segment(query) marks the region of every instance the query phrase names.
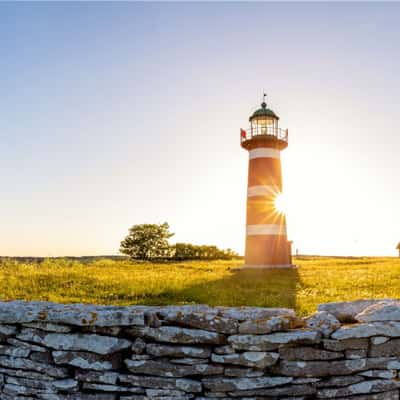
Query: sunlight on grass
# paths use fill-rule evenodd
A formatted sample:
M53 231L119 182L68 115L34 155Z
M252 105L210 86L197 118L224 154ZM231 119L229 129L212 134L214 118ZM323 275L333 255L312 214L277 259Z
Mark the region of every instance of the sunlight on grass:
M392 258L349 258L301 257L294 261L299 267L295 270L241 271L236 270L242 265L242 261L198 261L175 263L154 263L123 261L115 261L104 259L86 263L62 259L48 259L41 263L23 263L12 260L0 260L0 298L5 301L14 299L125 305L136 304L160 305L167 304L190 304L201 303L213 305L242 305L295 308L300 314L307 314L314 311L318 303L369 298L400 298L400 259Z

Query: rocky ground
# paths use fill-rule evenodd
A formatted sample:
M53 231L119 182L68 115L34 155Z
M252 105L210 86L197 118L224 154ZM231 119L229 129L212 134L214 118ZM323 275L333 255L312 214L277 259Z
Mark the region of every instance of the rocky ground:
M306 318L298 318L291 309L245 307L241 308L194 306L144 307L107 307L84 305L66 305L38 302L0 302L0 399L7 400L29 399L58 400L105 400L234 399L385 399L392 400L399 399L400 379L400 303L394 300L363 300L349 303L331 303L320 305L317 313Z

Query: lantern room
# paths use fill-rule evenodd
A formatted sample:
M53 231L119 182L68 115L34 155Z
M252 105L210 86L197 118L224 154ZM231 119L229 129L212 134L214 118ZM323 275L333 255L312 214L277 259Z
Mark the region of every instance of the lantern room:
M250 126L247 130L241 130L241 143L242 147L248 150L262 146L263 147L268 147L275 148L279 150L282 150L288 146L288 131L284 130L279 127L279 117L271 109L267 108L267 103L263 101L260 108L255 111L249 118Z
M273 135L278 127L279 117L271 110L267 108L267 103L263 102L260 109L259 109L252 114L249 119L251 132L255 135L265 135L269 134Z

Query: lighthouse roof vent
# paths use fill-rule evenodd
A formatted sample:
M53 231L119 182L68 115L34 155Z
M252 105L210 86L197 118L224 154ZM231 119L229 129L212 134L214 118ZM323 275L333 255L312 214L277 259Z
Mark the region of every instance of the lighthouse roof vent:
M267 108L267 103L266 105L265 101L261 104L261 108L257 110L250 116L249 120L250 122L253 118L260 117L268 117L272 118L279 119L279 118L272 110Z

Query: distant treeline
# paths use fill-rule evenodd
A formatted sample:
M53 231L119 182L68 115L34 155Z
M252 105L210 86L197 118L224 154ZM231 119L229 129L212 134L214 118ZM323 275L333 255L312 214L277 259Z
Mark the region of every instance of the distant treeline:
M188 243L178 243L174 246L173 258L177 260L203 259L208 260L223 259L227 259L240 258L237 253L230 249L226 249L222 250L213 245L196 245Z
M164 249L165 250L156 249L152 252L149 252L147 260L158 261L173 261L196 260L221 260L238 259L243 258L231 249L220 249L214 245L196 245L188 243L176 243L175 245L171 245ZM140 260L144 258L139 254L137 255L132 255L131 258L135 260Z
M40 263L46 260L50 259L57 260L57 259L64 260L78 261L82 263L87 263L92 262L98 260L106 259L118 261L119 260L126 260L128 256L118 255L103 255L99 256L67 256L51 257L53 256L46 257L24 256L0 256L0 262L5 261L11 260L23 263Z

